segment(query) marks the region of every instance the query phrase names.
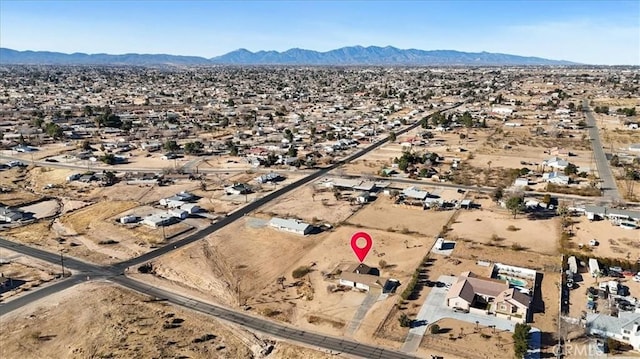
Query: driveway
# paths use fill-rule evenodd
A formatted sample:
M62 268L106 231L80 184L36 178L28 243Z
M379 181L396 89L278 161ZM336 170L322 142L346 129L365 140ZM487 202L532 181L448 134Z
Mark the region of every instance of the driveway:
M354 316L348 325L345 332L345 336L351 337L357 330L360 326L362 321L367 313L375 303L381 296L379 292L375 293L369 292L363 300L361 304L358 308Z
M515 327L515 323L509 320L481 314L469 313L459 313L454 311L446 306L446 298L448 287L456 281L458 277L442 275L437 280L446 284L440 287L436 286L432 288L430 293L426 299L417 316L415 322L419 324L409 330L409 333L401 349L404 353L414 353L418 348L426 331L428 325L444 318L450 318L471 323L476 323L476 321L481 325L486 327L493 326L499 330L507 330L513 332ZM531 333L530 347L532 348L531 353L527 355L527 359L539 358L540 338L540 334L538 329L532 328Z

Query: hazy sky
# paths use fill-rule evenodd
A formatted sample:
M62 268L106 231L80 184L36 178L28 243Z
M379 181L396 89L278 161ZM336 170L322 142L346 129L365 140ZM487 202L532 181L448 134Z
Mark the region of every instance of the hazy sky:
M484 51L567 60L591 64L625 64L640 65L640 1L586 1L582 0L554 1L327 1L99 1L34 1L0 0L0 46L20 50L46 50L50 51L121 54L130 52L159 53L213 57L240 48L251 50L286 50L294 47L323 51L354 45L372 45L429 50L446 49L477 52Z

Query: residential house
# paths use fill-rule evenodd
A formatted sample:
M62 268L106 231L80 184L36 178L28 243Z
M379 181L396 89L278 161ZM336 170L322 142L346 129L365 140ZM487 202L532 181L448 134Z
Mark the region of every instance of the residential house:
M270 220L268 224L272 227L282 231L290 232L302 235L307 235L313 230L313 226L296 219L284 219L275 217Z
M137 222L138 218L137 216L131 215L125 215L119 219L119 222L122 224L134 223Z
M354 288L369 292L370 291L383 292L387 292L387 288L391 287L387 285L390 280L379 276L379 271L364 264L360 263L351 265L341 272L339 280L340 285Z
M180 209L181 209L188 212L190 214L194 214L199 212L203 209L197 205L193 203L187 203L182 205L181 204Z
M236 183L232 185L224 188L225 194L229 195L233 195L246 194L252 193L252 190L250 186L246 184L242 183Z
M255 179L255 181L261 184L272 182L278 182L283 180L284 178L285 177L277 173L271 172L260 176Z
M19 210L15 209L12 209L8 207L0 207L0 221L9 223L22 221L21 220L25 217L23 212Z
M617 317L606 315L602 313L588 313L586 319L586 330L588 334L610 338L629 344L636 350L640 350L640 313L628 312L620 311Z
M525 187L529 185L529 180L526 178L516 178L513 185L515 187Z
M464 272L458 277L458 281L452 285L447 294L446 299L447 306L451 308L460 308L464 310L469 310L473 308L495 314L500 314L518 322L526 322L531 298L527 295L513 288L510 288L508 282L485 278L480 278L470 272Z
M177 208L174 208L170 210L169 209L168 214L172 217L174 217L183 220L189 217L189 212L185 210Z
M570 182L570 177L556 171L552 172L546 173L543 174L543 181L550 183L561 185L568 185Z
M172 217L166 214L162 213L158 213L156 214L152 214L144 218L141 223L148 226L152 228L156 228L170 224L172 220Z
M369 192L363 191L365 192L361 192L356 198L357 202L362 204L367 203L371 200L371 196Z
M424 200L429 196L429 192L419 190L414 187L409 187L404 189L404 190L400 193L407 198L420 200Z
M543 165L559 170L564 170L569 164L569 162L565 160L558 157L552 157L543 161Z

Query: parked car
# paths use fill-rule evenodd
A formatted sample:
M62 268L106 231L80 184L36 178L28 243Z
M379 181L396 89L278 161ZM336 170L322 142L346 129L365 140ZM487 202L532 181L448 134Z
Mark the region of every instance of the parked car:
M458 307L454 307L453 310L454 312L461 313L467 313L470 311L467 309Z
M618 266L613 266L615 267L609 267L609 271L613 271L621 273L622 271L623 273L623 269L622 268Z
M613 271L610 270L608 273L608 276L615 278L624 278L624 276L621 272Z
M596 239L592 239L591 241L590 239L589 245L593 247L594 246L598 246L599 244L599 243Z
M636 274L632 279L634 280L632 281L639 282L640 282L640 275L638 275Z

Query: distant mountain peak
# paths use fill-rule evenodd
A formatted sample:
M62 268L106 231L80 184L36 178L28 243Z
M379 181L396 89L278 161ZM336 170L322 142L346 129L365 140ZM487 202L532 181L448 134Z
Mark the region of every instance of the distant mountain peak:
M261 50L256 52L241 48L220 56L209 59L203 57L160 54L139 54L133 53L117 55L75 53L71 54L43 51L18 51L0 47L0 64L44 64L75 65L79 64L96 65L159 65L163 64L176 65L347 65L351 66L364 65L406 66L467 65L475 66L482 65L576 65L576 63L562 60L552 60L536 57L528 57L506 54L483 52L473 53L450 50L437 50L401 49L388 45L384 47L356 45L322 52L298 48L293 48L282 52Z

